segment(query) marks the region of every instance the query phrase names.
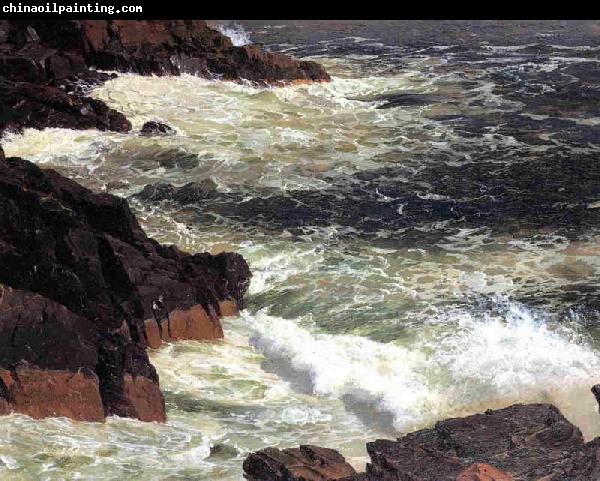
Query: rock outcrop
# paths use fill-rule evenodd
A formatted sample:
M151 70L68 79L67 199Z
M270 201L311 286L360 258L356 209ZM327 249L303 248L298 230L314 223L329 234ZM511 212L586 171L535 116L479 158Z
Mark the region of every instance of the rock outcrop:
M172 201L183 205L197 202L209 199L215 196L217 192L217 184L211 179L206 179L201 182L191 182L179 187L173 186L172 184L161 182L147 185L139 192L134 196L140 199L147 201L157 202L162 201Z
M175 133L175 130L167 124L156 121L147 121L142 127L139 133L146 136L163 135L170 135Z
M585 444L581 431L566 419L555 406L545 404L514 405L504 409L487 411L481 414L438 422L433 428L410 433L395 441L379 440L366 444L370 459L365 473L350 475L340 478L339 472L329 467L344 466L342 456L327 451L327 462L315 461L314 457L289 455L287 450L268 449L251 454L244 463L245 476L250 481L294 481L298 479L325 481L454 481L596 481L600 479L600 437ZM319 476L298 476L294 473L313 473L316 464Z
M100 69L143 74L178 75L185 72L206 77L233 80L243 79L264 84L330 80L321 65L314 62L298 61L282 54L264 52L255 46L234 47L229 38L212 29L203 21L72 20L60 21L16 21L0 20L0 133L7 129L17 131L27 127L59 127L81 129L93 128L125 132L131 130L131 124L122 114L106 106L104 102L84 96L90 87L106 81L112 76L94 70Z
M51 170L43 170L26 160L0 156L0 413L18 411L35 417L66 416L76 419L98 421L109 415L127 416L149 421L165 421L165 408L156 371L149 361L146 348L159 346L165 339L214 339L223 337L219 317L234 314L243 306L243 298L251 273L242 257L234 253L188 255L171 246L163 246L146 236L124 200L108 194L96 194Z
M297 448L293 448L281 450L272 448L267 448L263 450L249 455L244 462L244 470L249 481L274 481L278 480L293 481L340 481L355 475L356 471L346 461L343 456L334 450L314 446L304 445Z

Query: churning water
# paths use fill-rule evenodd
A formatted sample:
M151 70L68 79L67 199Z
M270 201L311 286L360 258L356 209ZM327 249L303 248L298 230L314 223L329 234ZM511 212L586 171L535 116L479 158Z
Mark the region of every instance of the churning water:
M0 477L4 480L242 480L241 462L248 452L267 446L287 447L309 442L339 449L358 467L365 461L364 441L426 427L439 419L527 401L553 402L590 437L600 432L600 420L589 388L600 379L600 336L594 301L600 290L600 212L599 115L593 102L573 101L573 89L597 88L598 47L586 38L562 37L549 27L533 39L514 34L491 43L434 27L429 40L399 32L402 25L390 23L304 25L273 22L247 25L256 44L321 61L333 77L332 83L268 88L195 78L122 75L94 91L94 95L127 115L136 130L147 120L163 120L175 128L177 135L156 137L91 131L33 130L3 140L5 151L57 170L92 188L126 196L149 234L191 252L235 250L244 255L254 272L246 309L239 318L224 320L226 340L216 343L181 342L151 353L167 400L169 420L164 426L114 418L104 424L78 423L63 419L36 421L16 414L0 420ZM143 202L132 196L147 184L160 181L178 185L207 179L215 181L218 190L207 200L193 205Z

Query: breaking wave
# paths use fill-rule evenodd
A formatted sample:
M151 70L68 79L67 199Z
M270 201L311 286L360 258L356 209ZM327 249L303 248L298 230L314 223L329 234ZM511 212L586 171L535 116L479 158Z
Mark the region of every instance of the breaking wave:
M249 33L239 24L234 22L227 24L217 24L216 27L222 34L230 38L234 46L240 46L247 45L252 43Z
M407 345L377 342L361 336L327 334L300 325L295 321L270 316L263 310L253 315L247 312L242 314L252 332L251 343L275 363L274 370L306 390L316 395L340 399L360 416L366 407L374 408L382 419L391 419L396 430L404 432L424 426L440 418L476 411L483 406L503 405L513 401L555 401L568 413L570 408L566 400L555 398L555 391L570 392L574 397L583 390L587 391L600 371L600 358L572 329L551 329L544 317L519 304L505 300L496 300L497 313L460 310L451 311L433 320L421 341Z

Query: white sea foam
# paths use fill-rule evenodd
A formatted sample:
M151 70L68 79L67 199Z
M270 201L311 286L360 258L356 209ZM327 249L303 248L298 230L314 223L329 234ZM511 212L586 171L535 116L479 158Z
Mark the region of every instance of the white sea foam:
M242 25L234 22L230 24L217 24L216 27L222 34L230 38L234 46L241 46L253 43L252 42L249 33L244 29Z
M479 410L485 403L498 405L519 401L554 401L561 405L561 399L554 399L553 392L584 386L588 389L598 377L600 359L584 342L576 338L573 332L551 330L543 319L519 304L509 303L502 314L474 314L463 310L449 312L435 320L435 324L445 326L410 346L380 343L358 336L320 333L301 326L294 321L273 317L261 311L256 314L242 313L252 333L251 343L275 363L276 371L298 386L316 395L342 399L350 409L359 413L365 406L384 416L391 416L396 430L404 431L420 427L442 417Z

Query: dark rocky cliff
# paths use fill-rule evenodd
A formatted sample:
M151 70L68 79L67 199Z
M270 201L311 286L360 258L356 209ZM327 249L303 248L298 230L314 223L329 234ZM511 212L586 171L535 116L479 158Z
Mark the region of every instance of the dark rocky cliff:
M165 420L165 408L155 369L150 363L146 351L148 345L158 347L164 339L218 339L224 335L218 318L234 313L243 305L243 297L250 278L248 266L242 257L234 253L188 255L171 246L163 246L146 236L124 200L108 194L95 194L52 170L43 170L21 158L5 158L0 156L0 412L19 411L36 417L63 415L78 419L99 420L110 414L156 421Z

